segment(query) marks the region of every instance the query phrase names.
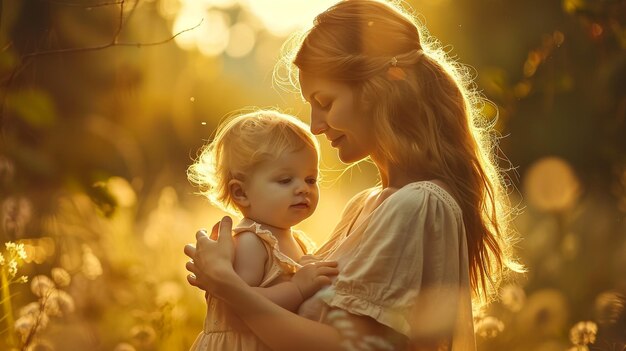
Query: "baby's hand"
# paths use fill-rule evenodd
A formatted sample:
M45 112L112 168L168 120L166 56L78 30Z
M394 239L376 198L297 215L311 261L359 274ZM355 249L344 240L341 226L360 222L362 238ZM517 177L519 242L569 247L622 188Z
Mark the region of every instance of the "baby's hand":
M310 297L323 287L331 283L331 277L338 274L337 263L336 261L321 261L317 262L311 263L305 265L296 272L291 279L292 282L296 284L304 300L308 299Z
M303 266L308 264L321 261L321 259L319 256L310 254L306 254L308 255L303 255L298 262L299 264Z

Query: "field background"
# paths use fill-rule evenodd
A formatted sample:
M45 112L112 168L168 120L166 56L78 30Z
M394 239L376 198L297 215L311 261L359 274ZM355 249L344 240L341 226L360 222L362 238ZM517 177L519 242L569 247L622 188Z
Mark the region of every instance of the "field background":
M276 89L272 81L273 68L287 34L309 23L313 16L333 1L275 0L0 0L0 260L1 284L0 350L187 350L201 329L204 312L202 293L186 285L183 248L198 228L209 227L224 214L209 205L186 180L185 171L199 148L226 114L251 106L280 108L308 122L308 108L297 94ZM479 350L626 350L626 221L626 3L622 0L457 0L407 1L451 54L473 69L476 85L493 104L485 114L498 117L497 125L511 185L511 199L521 210L514 223L521 236L519 256L530 272L502 290L501 299L475 321ZM321 137L323 180L318 212L299 226L320 244L330 232L348 198L377 182L375 169L367 162L346 170L326 140Z

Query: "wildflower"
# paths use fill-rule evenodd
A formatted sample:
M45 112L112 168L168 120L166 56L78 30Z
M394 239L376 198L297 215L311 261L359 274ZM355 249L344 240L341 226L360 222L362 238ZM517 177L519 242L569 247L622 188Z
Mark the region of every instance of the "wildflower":
M592 344L595 342L598 329L596 323L589 321L581 321L572 327L570 331L570 341L575 345L585 345Z
M16 320L14 324L14 328L17 333L21 336L22 340L25 340L28 336L33 328L35 324L35 318L31 315L24 315Z
M9 276L14 277L17 273L17 265L18 265L16 260L11 260L8 265L8 270Z
M9 277L12 278L17 274L18 268L24 261L27 257L24 249L24 245L12 242L5 242L5 247L6 251L4 255L0 254L0 266L6 266Z
M486 316L479 321L475 326L475 332L479 335L484 338L493 338L497 336L497 335L504 330L504 323L492 316Z
M502 303L505 306L510 310L514 312L518 312L523 306L526 299L525 293L523 289L517 285L514 284L510 284L503 287L501 291L500 296Z
M39 303L37 302L31 302L25 306L20 309L19 314L21 317L29 315L32 316L36 318L41 311L41 307Z
M36 296L40 297L44 297L49 294L50 290L54 288L54 284L51 279L44 275L39 275L34 277L31 283L31 290Z
M23 261L27 258L27 256L23 244L11 242L6 242L5 245L7 252L9 252L14 256L18 258Z
M61 287L65 287L69 285L71 281L71 278L69 274L66 270L62 268L56 267L51 270L51 275L53 279L57 286Z
M27 283L28 281L28 277L26 276L23 276L19 277L16 281L16 282L21 283Z
M31 314L26 314L17 319L14 324L15 331L19 334L24 341L28 336L34 332L38 332L46 328L49 321L49 317L44 313L39 313L35 315Z
M56 291L58 290L53 290L53 293L49 294L48 295L46 299L44 300L45 302L43 303L44 311L47 315L54 317L61 317L62 315L56 296Z
M57 290L55 289L50 295L46 303L46 307L47 309L49 304L49 309L55 313L54 316L62 316L67 315L74 312L75 306L74 299L66 292L62 290ZM53 314L48 313L52 316ZM48 309L45 310L48 311Z
M597 319L600 324L614 324L618 321L625 311L626 299L622 294L612 291L608 291L602 293L596 297L594 304L594 311Z

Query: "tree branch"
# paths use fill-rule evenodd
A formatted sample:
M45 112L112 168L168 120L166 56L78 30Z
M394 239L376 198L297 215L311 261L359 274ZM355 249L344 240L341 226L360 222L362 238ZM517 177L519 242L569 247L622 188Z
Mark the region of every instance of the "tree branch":
M58 54L77 53L102 50L110 47L119 46L129 47L132 46L137 48L151 46L161 45L170 42L183 33L191 31L197 28L203 23L203 18L197 25L181 30L170 37L159 41L146 43L138 42L118 42L119 36L124 27L124 8L125 0L101 3L91 6L87 6L84 4L70 3L54 0L45 0L52 3L63 4L69 6L98 7L112 5L120 5L119 18L119 22L113 37L109 43L87 47L71 48L37 51L20 56L20 62L1 83L2 91L0 97L0 144L4 143L4 109L9 90L16 77L33 61L32 59L38 57ZM133 13L137 5L137 1L132 9Z
M124 0L109 2L98 3L91 5L83 3L72 2L68 2L53 0L44 0L50 3L62 5L70 7L79 7L92 8L108 6L114 5L118 5L123 4Z
M199 23L192 27L182 30L167 38L160 41L144 43L140 42L118 42L114 41L101 45L89 47L73 48L59 49L35 52L23 55L21 59L24 60L36 57L56 54L75 53L100 50L116 46L130 46L139 47L161 45L170 42L183 33L196 29L203 23L203 19Z

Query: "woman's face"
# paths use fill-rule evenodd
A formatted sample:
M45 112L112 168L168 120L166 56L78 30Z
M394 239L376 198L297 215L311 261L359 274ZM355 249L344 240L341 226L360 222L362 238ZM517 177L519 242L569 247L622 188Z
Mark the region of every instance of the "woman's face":
M299 78L303 97L311 106L311 113L310 128L312 133L316 135L324 134L334 148L338 149L339 158L345 163L352 163L371 155L374 151L375 147L373 128L365 114L359 111L352 87L347 84L326 79L301 71Z

